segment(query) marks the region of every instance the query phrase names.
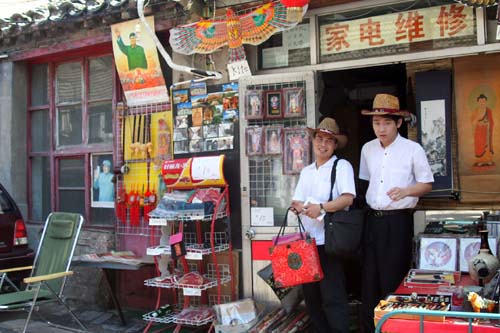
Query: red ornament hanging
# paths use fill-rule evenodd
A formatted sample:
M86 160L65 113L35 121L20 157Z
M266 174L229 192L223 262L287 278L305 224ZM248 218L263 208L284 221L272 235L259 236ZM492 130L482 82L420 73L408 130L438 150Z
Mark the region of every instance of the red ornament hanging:
M309 5L309 0L280 0L281 3L286 7L287 13L287 21L292 22L298 22L302 21L303 15L307 9L308 3Z

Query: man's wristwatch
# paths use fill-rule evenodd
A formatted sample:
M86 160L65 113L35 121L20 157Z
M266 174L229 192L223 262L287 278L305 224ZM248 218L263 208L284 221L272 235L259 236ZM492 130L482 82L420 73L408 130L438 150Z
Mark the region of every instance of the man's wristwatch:
M318 204L320 205L320 214L326 214L326 212L324 208L322 203Z

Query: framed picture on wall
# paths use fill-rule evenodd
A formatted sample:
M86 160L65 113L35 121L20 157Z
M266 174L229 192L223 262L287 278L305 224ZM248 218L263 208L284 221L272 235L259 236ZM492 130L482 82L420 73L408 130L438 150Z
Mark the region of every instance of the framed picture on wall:
M113 181L113 167L112 163L113 159L112 154L92 154L91 157L92 186L91 197L91 207L114 208L115 192L115 187Z
M460 244L459 247L459 270L463 272L468 272L468 265L472 258L476 256L479 252L480 246L481 241L479 237L464 237L459 239ZM496 257L497 251L497 241L495 237L488 237L488 243L492 252Z
M278 155L282 153L282 139L281 141L283 127L279 126L266 126L263 128L264 132L264 154L269 155Z
M283 131L283 174L299 174L302 168L310 164L310 144L307 132L305 128L285 128Z
M246 133L246 150L247 156L262 155L263 149L262 139L263 137L263 131L262 127L249 127L245 129Z
M301 87L292 87L290 88L283 88L283 93L284 117L287 118L300 117L304 117L305 113L304 106L304 89Z
M264 95L265 107L266 111L265 114L265 118L283 118L282 107L282 90L272 90L270 91L265 91Z
M263 111L262 98L262 94L263 96L262 90L247 90L245 93L245 118L250 120L253 119L262 119L264 115Z
M457 262L457 238L452 238L422 237L420 240L419 263L418 269L442 270L451 271L455 271Z

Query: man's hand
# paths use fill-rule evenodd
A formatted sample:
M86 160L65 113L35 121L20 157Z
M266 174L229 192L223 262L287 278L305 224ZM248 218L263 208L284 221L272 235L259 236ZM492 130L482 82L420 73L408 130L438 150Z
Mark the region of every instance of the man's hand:
M120 32L118 29L115 29L115 34L117 38L120 38L121 33Z
M292 211L297 215L301 214L303 211L304 203L301 201L292 201L291 208L292 206Z
M321 208L319 204L308 203L303 206L302 214L303 214L311 218L316 218L321 215L320 212Z
M397 187L393 187L395 188L391 188L387 193L391 200L396 201L398 201L408 196L407 190Z

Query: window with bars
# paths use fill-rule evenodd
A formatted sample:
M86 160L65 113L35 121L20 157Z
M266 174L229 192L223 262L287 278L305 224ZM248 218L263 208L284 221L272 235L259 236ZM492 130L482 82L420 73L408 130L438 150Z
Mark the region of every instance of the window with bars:
M29 219L34 222L43 222L50 212L54 210L81 213L86 219L87 223L114 226L114 210L110 207L92 207L94 174L91 163L99 156L113 155L113 118L112 105L115 79L113 59L111 55L92 57L83 57L62 63L54 62L33 64L29 67L30 85L28 108L29 112L29 191Z
M300 131L305 131L306 123L306 111L305 109L302 117L293 117L271 118L265 116L261 119L248 119L248 128L258 128L262 129L262 133L263 147L262 154L252 155L248 154L249 174L250 202L251 207L273 207L275 224L279 225L283 219L287 208L290 204L298 179L298 172L290 173L286 172L286 166L287 132L296 129ZM249 85L245 88L252 91L263 91L262 98L265 105L269 92L281 92L284 94L288 89L301 88L305 91L306 87L306 81L295 81L291 82L283 82ZM266 130L270 129L271 134L276 127L281 129L280 139L282 148L280 153L272 155L266 147L269 145L266 141ZM283 105L281 109L285 109L286 99L282 98ZM251 137L245 139L248 147ZM310 145L308 141L302 143L303 146ZM311 154L309 150L307 154Z

